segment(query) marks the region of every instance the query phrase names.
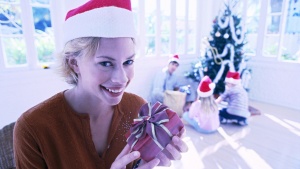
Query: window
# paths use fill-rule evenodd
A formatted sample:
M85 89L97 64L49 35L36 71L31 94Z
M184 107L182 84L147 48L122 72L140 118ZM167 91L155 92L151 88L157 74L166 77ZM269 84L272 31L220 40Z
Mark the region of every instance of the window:
M164 55L169 54L170 52L170 35L171 31L170 27L171 23L171 4L170 0L162 0L164 1L160 1L161 5L160 7L161 13L160 11L161 17L161 29L160 27L161 35L161 41L160 39L161 47L161 54Z
M197 0L145 0L143 1L133 0L131 1L133 8L134 13L141 16L136 16L138 24L137 25L139 29L145 29L143 30L138 30L138 34L141 44L144 44L144 52L139 52L148 56L155 56L153 55L166 56L171 53L182 54L195 54L197 49L196 48L197 30L196 25L197 4ZM144 9L144 11L138 11ZM139 25L143 23L143 26Z
M50 63L54 61L53 53L54 49L54 39L49 6L50 0L33 0L29 1L13 0L0 0L0 50L2 57L0 63L4 63L0 66L3 68L30 67L37 67L39 64Z
M146 46L145 44L146 55L154 55L155 53L155 37L157 20L156 13L156 1L151 0L145 0L145 7L146 5L145 12L145 18L146 36Z
M189 0L188 9L189 9L188 16L188 49L187 53L190 54L192 54L196 52L196 31L197 33L196 29L200 29L196 27L197 23L196 18L197 12L197 1L195 0Z
M268 8L268 12L266 18L267 23L265 33L264 39L263 54L265 56L276 57L282 61L291 61L300 62L300 38L299 34L300 32L296 25L300 25L300 2L293 0L269 0L267 8Z
M300 1L292 0L268 0L264 1L258 0L247 0L248 4L246 12L247 39L247 43L245 47L245 53L252 55L261 55L264 57L273 58L280 61L300 62ZM259 40L263 40L261 46L259 41ZM261 25L258 23L266 23ZM258 50L262 47L262 50Z
M259 24L260 12L260 0L248 0L246 15L245 27L247 35L246 38L247 43L246 44L244 47L244 51L245 53L255 55L257 50L256 47L258 36L257 37Z

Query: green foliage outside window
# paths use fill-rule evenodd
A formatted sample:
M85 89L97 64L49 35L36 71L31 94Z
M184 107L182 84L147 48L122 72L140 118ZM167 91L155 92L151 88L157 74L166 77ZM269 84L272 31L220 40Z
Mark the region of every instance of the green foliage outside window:
M5 46L5 51L7 60L7 64L11 66L16 65L20 65L25 64L27 63L26 58L26 48L25 44L24 39L18 38L3 38L2 41Z

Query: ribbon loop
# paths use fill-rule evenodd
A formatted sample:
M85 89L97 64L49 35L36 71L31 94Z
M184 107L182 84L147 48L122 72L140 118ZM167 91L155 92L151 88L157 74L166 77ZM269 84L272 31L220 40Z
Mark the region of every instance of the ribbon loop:
M130 129L131 134L128 138L126 142L131 143L131 148L133 148L136 143L140 140L146 137L147 135L152 138L152 139L162 151L171 140L172 135L168 128L164 126L164 123L169 122L169 118L167 113L166 111L168 108L164 105L158 102L151 107L150 103L143 105L140 110L138 119L134 119L134 123Z

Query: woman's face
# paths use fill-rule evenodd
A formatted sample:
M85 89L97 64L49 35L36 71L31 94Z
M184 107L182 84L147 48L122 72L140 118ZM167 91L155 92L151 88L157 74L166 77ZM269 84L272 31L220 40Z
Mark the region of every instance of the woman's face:
M103 102L105 102L110 105L114 105L118 104L121 100L125 89L134 75L134 65L133 65L135 57L134 44L132 38L101 38L100 43L96 52L94 56L82 56L77 59L78 69L78 87L92 95L94 95L99 98Z

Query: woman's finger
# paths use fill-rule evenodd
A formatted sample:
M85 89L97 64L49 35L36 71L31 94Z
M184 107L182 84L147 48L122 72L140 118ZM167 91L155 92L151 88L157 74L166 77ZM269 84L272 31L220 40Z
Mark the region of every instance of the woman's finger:
M115 161L113 163L111 167L111 169L121 169L126 168L126 165L135 160L139 158L140 157L140 153L137 151L129 152L131 151L129 145L126 145L122 151L117 157Z
M168 157L169 156L165 155L170 153L166 151L166 149L163 150L163 151L159 153L156 157L157 158L160 160L160 163L157 165L162 166L168 166L168 168L171 164L170 158L172 157ZM171 156L171 154L169 155Z
M181 159L181 155L179 151L171 144L168 144L166 147L166 148L171 155L173 160L180 160Z
M154 159L146 163L144 163L144 164L139 166L138 169L151 169L158 165L160 162L160 160L156 158L154 158Z
M120 156L118 160L117 158L113 163L111 167L111 169L119 169L126 168L126 165L135 160L139 158L140 157L140 153L137 151L133 151L135 152L132 152L123 156Z
M188 147L185 142L178 137L179 136L174 136L172 139L172 145L174 145L177 149L178 150L181 152L186 152L188 151Z
M128 154L131 150L129 145L127 143L126 145L121 152L117 157L116 160L120 158L126 154Z

